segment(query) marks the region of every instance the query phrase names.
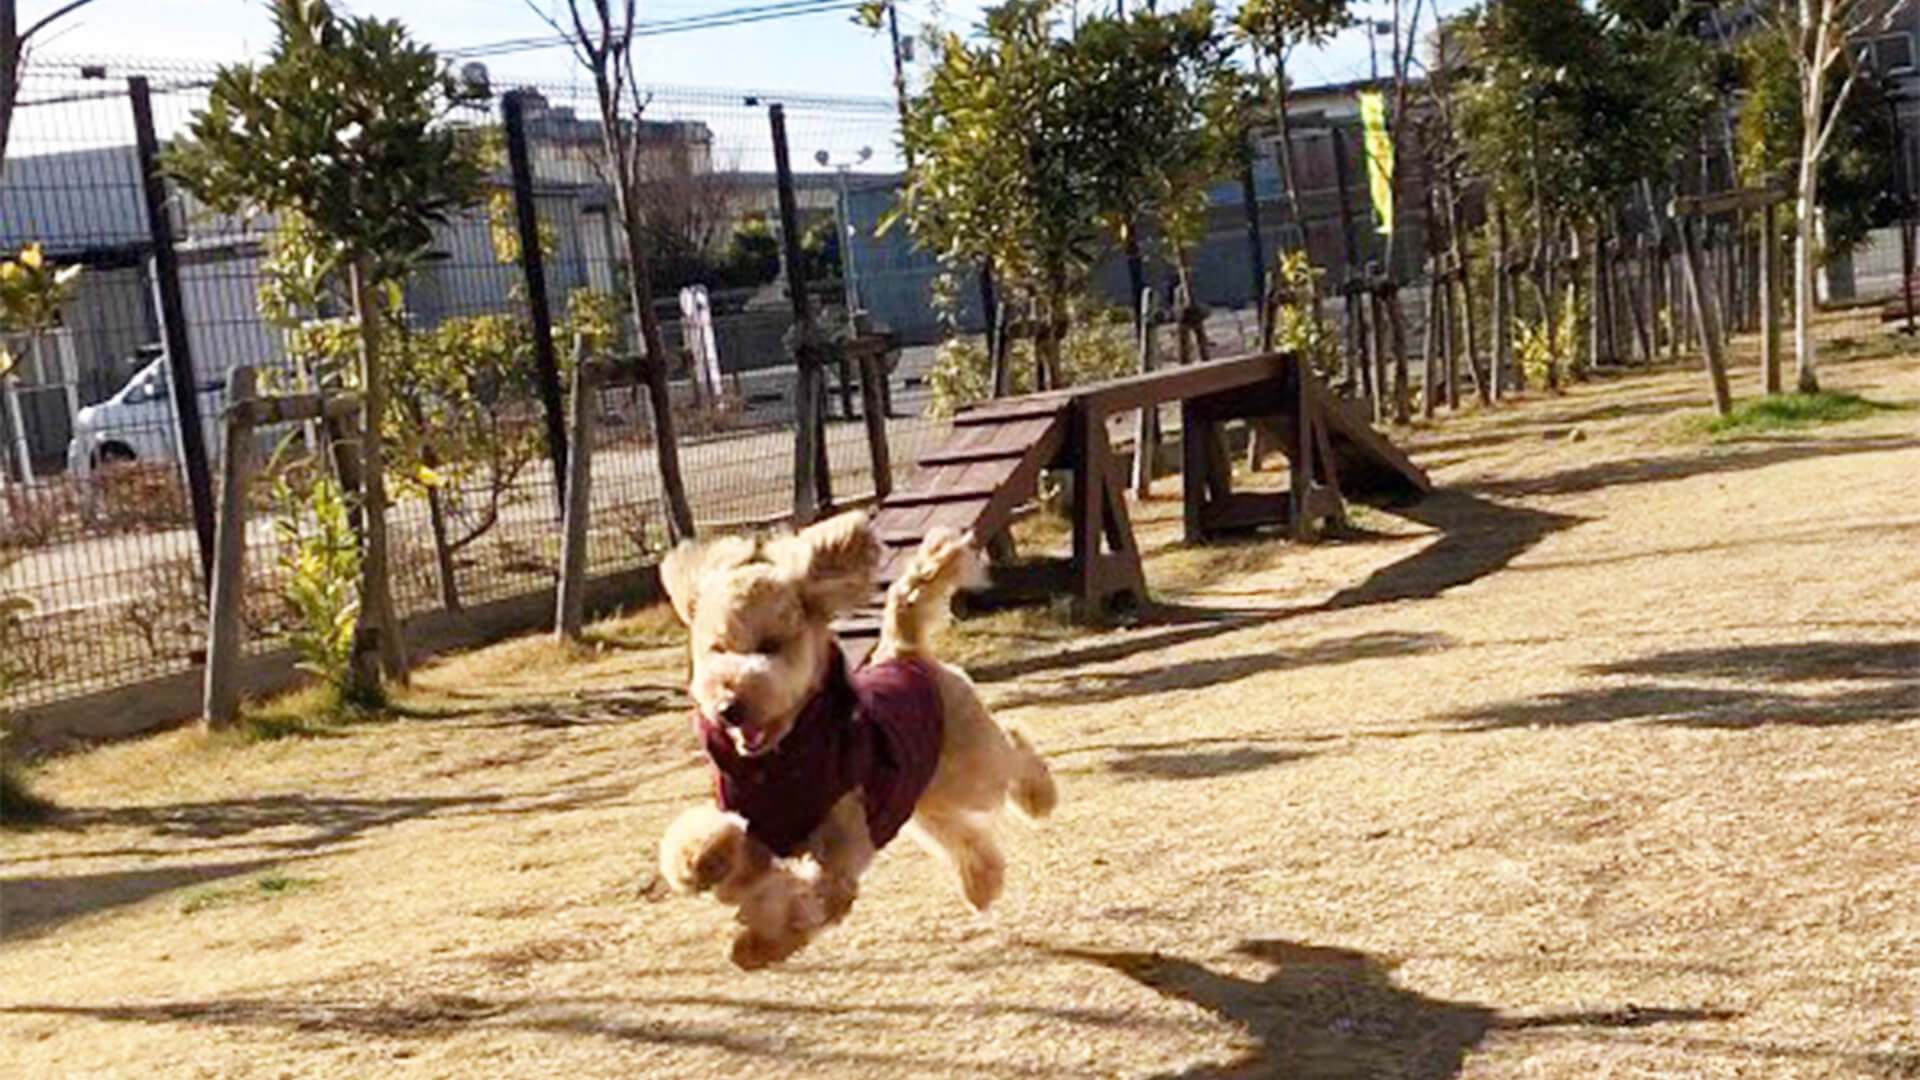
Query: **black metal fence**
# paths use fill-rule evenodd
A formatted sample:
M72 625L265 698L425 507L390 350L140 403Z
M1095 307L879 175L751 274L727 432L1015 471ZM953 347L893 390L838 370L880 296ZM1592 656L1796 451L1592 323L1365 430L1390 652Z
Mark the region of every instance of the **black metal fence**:
M50 325L4 328L19 365L5 383L0 592L22 601L0 637L5 706L25 707L187 669L202 661L205 627L203 542L195 527L195 505L211 507L227 372L252 364L269 387L315 378L310 355L331 311L306 311L304 322L266 314L276 222L211 214L168 183L164 230L156 230L145 201L134 77L150 88L150 139L163 146L205 101L211 68L44 63L28 68L0 185L0 254L38 245L48 264L81 268ZM795 168L792 178L816 318L828 330L849 322L848 298L864 286L886 294L888 274L925 271L848 267L844 212L850 192L894 184L895 116L891 101L658 88L635 129L648 175L640 193L665 340L679 354L687 328L677 290L696 283L708 288L723 394L700 393L682 354L674 356L671 389L690 504L702 530L776 520L792 509L794 377L785 339L792 323L776 252L778 217L768 106L783 105ZM501 160L487 200L440 229L433 255L406 285L406 333L422 347L474 350L473 365L531 348L531 298L543 293L562 362L573 330L611 316L619 379L601 391L589 573L636 567L658 557L668 539L650 412L631 357L639 347L620 219L602 167L600 119L588 86L502 86L489 104L453 118L476 129L502 126L504 97L518 95L528 154L523 182L540 219L541 290L502 237L513 232L513 170ZM490 426L480 452L396 479L392 517L396 591L403 615L551 589L558 569L558 501L544 401L532 390L468 416ZM296 427L270 432L249 542L249 649L281 646L299 621L286 590L319 525L303 492L305 451L326 437ZM902 470L939 430L927 416L920 378L932 350L908 346L891 372L890 458ZM874 488L864 424L831 387L827 437L835 501L855 500ZM177 419L175 372L200 414L207 462Z

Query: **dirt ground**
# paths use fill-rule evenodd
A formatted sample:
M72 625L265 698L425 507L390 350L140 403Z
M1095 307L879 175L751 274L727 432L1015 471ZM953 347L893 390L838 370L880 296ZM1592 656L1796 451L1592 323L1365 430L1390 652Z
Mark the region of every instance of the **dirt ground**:
M1920 412L1900 411L1791 434L1717 443L1681 430L1704 394L1699 374L1674 372L1586 383L1560 396L1451 419L1406 439L1441 489L1415 508L1357 515L1358 534L1338 543L1178 549L1173 501L1143 507L1141 532L1169 608L1148 625L1068 635L1031 616L999 616L955 633L991 702L1031 733L1062 779L1061 811L1038 831L1009 824L1010 890L989 916L968 914L940 865L904 843L882 855L850 920L783 970L744 976L724 962L725 913L711 902L670 897L652 875L654 842L669 817L707 791L677 688L685 662L651 615L606 628L601 646L569 657L539 642L513 643L429 669L407 716L318 738L229 745L188 730L49 762L33 779L70 811L54 827L0 834L0 1031L9 1077L986 1076L1387 1077L1920 1076ZM1827 382L1885 402L1920 403L1920 357L1833 362Z

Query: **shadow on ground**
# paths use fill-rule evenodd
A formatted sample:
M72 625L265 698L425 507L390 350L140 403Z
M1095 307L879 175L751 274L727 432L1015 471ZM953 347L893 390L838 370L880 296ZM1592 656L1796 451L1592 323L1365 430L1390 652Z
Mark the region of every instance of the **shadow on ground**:
M1453 645L1453 639L1443 634L1382 631L1318 642L1296 650L1261 649L1250 653L1177 661L1138 671L1078 673L1039 687L996 699L997 707L1010 708L1047 703L1069 702L1079 705L1107 702L1151 694L1204 689L1271 672L1435 652Z
M1776 724L1814 727L1874 723L1896 723L1920 717L1920 641L1818 641L1678 650L1588 667L1589 674L1719 680L1723 685L1676 685L1657 681L1554 692L1452 714L1446 721L1467 731L1639 722L1694 728L1741 729ZM1795 684L1841 684L1841 689L1794 688Z
M1194 961L1162 954L1066 949L1053 951L1114 970L1165 996L1191 1003L1243 1028L1256 1045L1230 1063L1200 1066L1174 1074L1184 1080L1215 1080L1281 1077L1398 1078L1402 1080L1444 1080L1459 1073L1466 1055L1492 1031L1555 1028L1625 1029L1657 1024L1701 1023L1733 1019L1732 1012L1688 1009L1649 1009L1628 1005L1612 1010L1512 1017L1484 1005L1438 1000L1394 985L1388 965L1359 951L1274 940L1243 941L1234 951L1269 965L1268 975L1257 980L1219 972Z
M221 841L243 841L229 845L270 853L259 858L154 867L89 874L0 877L0 940L37 934L74 919L135 903L171 890L254 873L287 860L334 847L370 831L421 818L563 812L626 797L630 784L578 785L557 796L482 793L461 796L370 799L292 794L160 805L62 809L52 828L85 829L105 826L137 829L164 840L193 842L193 848L158 851L160 855L188 854ZM60 852L49 857L63 861L96 853Z
M1419 503L1396 512L1438 530L1439 536L1414 554L1377 571L1359 583L1317 604L1272 608L1212 608L1184 605L1162 605L1146 614L1153 625L1115 639L1049 653L987 663L970 668L969 673L977 682L1007 681L1043 671L1111 662L1196 641L1205 640L1263 623L1339 609L1434 597L1498 571L1553 532L1579 524L1580 518L1494 502L1463 491L1449 490L1434 493ZM1228 666L1254 658L1219 659L1207 663ZM1416 651L1436 643L1424 642L1411 647ZM1140 691L1132 689L1118 692L1115 697ZM1212 685L1213 678L1190 685ZM1170 678L1200 678L1197 673Z

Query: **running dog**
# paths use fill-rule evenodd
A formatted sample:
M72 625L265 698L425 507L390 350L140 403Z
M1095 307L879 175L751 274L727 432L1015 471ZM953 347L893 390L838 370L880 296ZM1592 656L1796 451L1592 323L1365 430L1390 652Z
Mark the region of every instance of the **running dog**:
M1009 801L1028 820L1048 816L1058 795L1048 767L1024 736L995 722L964 673L933 658L929 641L948 615L952 594L982 577L971 535L939 530L927 535L908 570L888 589L879 641L869 664L850 672L829 623L870 595L881 548L867 516L855 511L771 540L735 537L679 545L662 564L663 581L674 609L689 629L694 726L714 769L715 802L685 811L663 835L660 874L676 891L712 894L737 910L731 960L745 970L783 962L848 913L874 854L903 829L954 866L964 898L976 910L985 910L1002 890L1005 863L991 830L996 813Z

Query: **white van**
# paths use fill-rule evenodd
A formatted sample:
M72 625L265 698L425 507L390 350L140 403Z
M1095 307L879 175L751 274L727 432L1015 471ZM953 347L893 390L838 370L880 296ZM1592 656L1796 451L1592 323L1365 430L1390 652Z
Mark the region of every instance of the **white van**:
M120 389L101 403L80 409L74 418L68 452L69 474L83 478L101 466L127 462L175 462L179 456L179 432L174 411L165 353L161 352L137 371ZM225 404L226 377L200 378L199 409L210 460L218 456L221 413Z

